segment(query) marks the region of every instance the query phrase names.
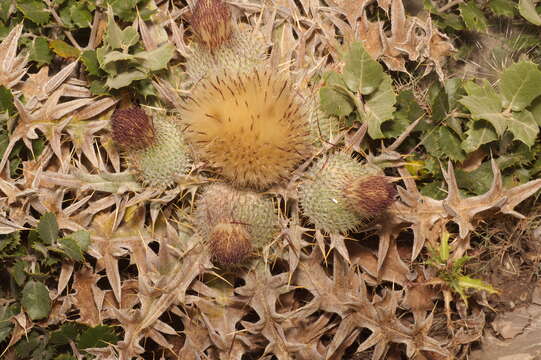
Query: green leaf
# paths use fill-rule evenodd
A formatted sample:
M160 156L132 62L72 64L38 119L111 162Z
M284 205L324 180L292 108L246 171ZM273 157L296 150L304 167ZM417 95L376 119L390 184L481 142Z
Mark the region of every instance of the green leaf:
M128 49L130 47L136 44L139 40L140 39L139 34L137 30L134 26L128 26L122 30L121 39L122 46L124 49Z
M55 214L49 212L41 216L40 220L38 224L38 231L41 239L45 244L50 245L54 243L57 239L59 230Z
M455 173L458 185L462 189L466 189L472 193L477 195L485 193L489 190L493 179L493 174L490 161L487 161L480 165L476 170L470 172L466 172L461 169L456 169Z
M14 279L18 286L23 286L26 280L26 271L25 271L29 264L25 261L18 259L15 263L9 270L10 273L13 279Z
M86 28L91 26L92 20L92 13L90 12L85 4L81 2L78 2L72 5L71 5L69 10L71 18L74 24L81 28Z
M345 95L338 91L333 88L327 87L322 87L320 90L320 102L321 110L328 115L345 116L349 115L354 109L353 103L351 105L351 100Z
M365 50L360 42L354 42L345 57L345 65L343 73L344 80L349 89L354 92L358 92L363 95L367 95L373 93L378 87L382 81L384 72L382 66L377 61L373 60Z
M497 134L501 136L507 127L507 120L502 112L502 103L499 95L494 92L492 94L483 96L477 95L471 95L463 97L459 102L466 106L471 113L473 119L478 120L483 119L488 121L496 130Z
M128 53L125 53L115 50L107 53L104 57L102 65L103 68L107 68L107 64L108 65L114 62L123 61L127 61L132 60L136 57L135 56Z
M457 135L448 128L442 125L439 129L439 138L440 148L443 153L450 159L454 161L463 161L466 157L464 152L461 147L461 142Z
M519 0L518 9L521 16L523 16L526 20L535 25L540 26L541 24L541 17L538 13L534 4L534 0Z
M7 339L10 334L12 330L13 325L11 322L12 317L16 315L19 311L17 304L13 304L9 305L5 304L0 306L0 343Z
M70 339L71 340L75 341L77 336L82 328L85 327L81 325L76 323L64 323L59 329L51 333L51 336L49 342L54 345L65 345L69 344Z
M539 85L541 81L541 72L538 67L538 65L531 62L523 61L514 64L509 67L501 74L499 87L504 100L504 107L508 107L514 111L520 111L530 105L534 99L541 95L541 88Z
M49 44L49 46L53 51L56 54L61 57L66 58L76 58L80 55L80 51L76 48L68 44L64 41L60 40L52 40Z
M118 89L130 85L134 81L144 79L149 75L147 73L137 69L131 69L133 70L126 71L121 73L116 76L112 76L108 78L105 85L110 88L114 89Z
M518 113L514 113L508 117L508 128L510 132L514 135L514 138L521 141L525 144L529 146L533 146L539 132L539 127L533 116L531 112L527 110Z
M487 20L482 10L478 8L474 0L471 0L467 2L459 4L461 15L468 30L483 32L487 30Z
M534 101L530 110L531 111L534 118L539 126L541 126L541 98L539 98L535 101Z
M107 12L108 16L108 22L107 29L105 37L105 40L111 49L122 49L122 31L114 20L113 12L110 7Z
M83 230L79 230L69 235L69 237L75 240L75 241L79 247L82 251L86 251L91 243L90 234L88 231Z
M364 105L364 112L362 115L363 121L367 122L369 136L373 139L377 139L384 138L384 135L381 130L381 126L384 122L393 118L393 114L395 109L394 106L396 102L396 96L392 84L392 80L390 76L386 74L377 91L370 95Z
M129 22L133 21L135 19L136 15L137 4L145 0L108 0L105 2L112 7L114 14L124 21Z
M500 16L508 17L512 18L515 14L515 3L511 1L507 0L491 0L488 5L490 9L494 12L495 15Z
M118 338L113 328L109 326L104 325L100 325L93 328L89 328L81 334L78 342L77 343L77 348L82 349L100 347L105 347L109 344L116 344Z
M7 111L7 112L12 114L16 112L15 107L13 103L13 96L10 90L5 87L0 85L0 113L3 113Z
M460 276L458 279L458 285L463 288L469 288L482 291L488 291L486 292L493 294L493 293L497 293L500 291L483 281L479 279L474 279L468 276Z
M84 260L83 253L81 249L75 240L69 237L65 237L60 239L59 238L58 242L61 248L65 253L68 257L75 261L81 262Z
M470 121L470 128L466 132L466 139L462 142L461 147L466 153L470 153L478 149L482 145L499 139L493 127L487 122L483 120L479 120L477 121Z
M88 73L89 74L95 76L99 76L100 74L100 69L95 50L86 50L82 53L81 58L81 60L85 66Z
M398 109L394 114L392 121L387 121L382 124L382 131L387 138L400 136L408 126L419 118L424 116L425 112L417 102L412 91L408 90L404 90L398 94L397 103Z
M45 5L43 1L29 0L25 0L23 1L19 0L16 4L17 9L23 13L24 17L28 19L38 25L43 25L48 23L50 19L50 14L47 10Z
M53 56L50 50L47 39L44 37L38 37L33 40L29 55L29 60L37 62L39 66L46 64L50 64L52 60Z
M30 281L26 283L26 284L22 292L21 304L25 309L29 316L33 320L37 320L42 319L48 316L50 312L51 308L51 300L49 296L49 292L47 287L40 282Z
M174 55L175 51L175 47L171 43L167 42L156 49L150 51L146 51L135 54L135 58L141 60L141 65L150 71L156 71L161 70L166 68L168 63Z

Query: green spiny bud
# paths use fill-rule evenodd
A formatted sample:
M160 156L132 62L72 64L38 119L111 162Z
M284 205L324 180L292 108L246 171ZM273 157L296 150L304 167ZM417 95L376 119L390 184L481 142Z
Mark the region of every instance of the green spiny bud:
M237 190L225 184L212 184L206 188L196 203L195 218L195 223L197 231L208 244L214 260L222 264L228 264L239 263L246 259L252 247L259 248L273 240L278 233L279 220L272 200L260 194L254 192Z
M346 154L339 153L320 159L307 173L308 178L300 187L300 204L304 214L318 228L328 233L344 233L359 228L366 220L382 213L394 200L396 191L389 180L384 175L381 169L368 165L363 165Z
M176 177L188 174L191 164L188 146L184 143L182 134L180 129L173 119L160 114L153 115L153 122L149 119L142 109L133 109L117 111L112 118L113 138L118 145L124 150L124 155L130 166L136 170L139 178L144 183L153 187L166 187L174 183Z

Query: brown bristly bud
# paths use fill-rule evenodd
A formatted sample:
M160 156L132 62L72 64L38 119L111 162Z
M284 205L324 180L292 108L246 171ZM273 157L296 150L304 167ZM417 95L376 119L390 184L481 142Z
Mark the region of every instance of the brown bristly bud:
M209 248L213 259L218 263L224 265L233 265L241 263L248 257L252 249L249 233L244 229L245 225L233 223L220 223L215 225L210 236Z
M231 13L227 5L221 0L198 0L191 19L191 25L194 33L197 37L200 43L204 44L211 50L218 47L230 38L232 31Z
M368 217L372 217L377 216L384 212L394 201L398 191L388 177L384 176L369 176L367 177L360 177L354 180L344 191L345 196L348 198L351 205L359 214Z
M142 109L138 107L134 107L126 109L116 109L111 118L112 136L114 141L123 148L135 150L147 148L153 144L155 139L155 131L152 121Z

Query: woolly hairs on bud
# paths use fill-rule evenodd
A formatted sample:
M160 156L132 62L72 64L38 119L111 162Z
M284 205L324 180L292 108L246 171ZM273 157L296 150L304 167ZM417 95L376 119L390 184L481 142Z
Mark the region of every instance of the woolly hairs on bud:
M114 141L120 146L125 149L129 149L133 150L147 148L153 144L155 139L155 130L153 124L152 119L148 117L144 110L138 107L134 107L126 109L116 109L111 118L112 136Z

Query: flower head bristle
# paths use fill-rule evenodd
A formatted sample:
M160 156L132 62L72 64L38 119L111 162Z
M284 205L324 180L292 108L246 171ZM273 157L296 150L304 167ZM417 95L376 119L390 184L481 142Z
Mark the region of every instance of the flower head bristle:
M311 146L309 117L302 98L296 91L290 81L275 73L256 70L247 74L225 74L203 81L194 88L191 97L186 103L180 117L186 126L186 137L200 157L237 186L262 189L288 178L294 167L309 154Z
M251 239L249 234L246 230L244 225L233 223L220 223L215 225L210 235L209 243L209 247L213 260L222 265L230 265L242 263L249 255L252 249Z
M144 110L138 107L134 107L126 109L116 109L111 118L112 136L114 141L123 148L135 150L151 147L155 140L155 130L153 124L152 119L148 117Z
M193 13L191 24L194 34L196 35L199 42L206 45L210 50L215 49L218 47L230 38L232 31L231 13L227 5L221 0L198 0Z
M360 214L364 216L371 217L379 215L385 211L394 201L398 191L396 189L386 176L369 176L356 178L351 185L344 189L345 195L349 200L352 207Z

